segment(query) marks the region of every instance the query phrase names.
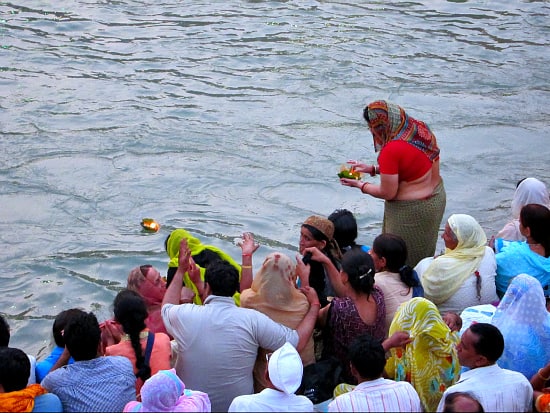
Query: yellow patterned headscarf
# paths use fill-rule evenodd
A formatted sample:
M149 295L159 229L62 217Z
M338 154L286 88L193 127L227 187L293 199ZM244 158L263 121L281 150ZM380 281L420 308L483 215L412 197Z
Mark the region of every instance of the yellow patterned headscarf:
M214 246L202 244L200 240L192 235L184 229L177 229L172 231L166 242L166 247L167 253L170 259L168 265L169 268L178 268L179 251L179 247L182 239L186 239L192 257L207 249L216 253L225 261L229 263L237 269L239 273L239 280L241 275L241 266L237 263L226 253L220 249ZM195 293L194 304L202 304L197 288L189 277L188 273L185 273L184 278L184 285L188 288L192 289ZM240 293L238 292L233 295L236 304L240 306ZM205 268L199 266L201 279L204 281L205 272Z
M386 372L389 378L399 381L406 381L412 384L418 393L425 411L435 411L444 391L458 380L460 367L455 346L459 340L458 335L450 330L443 320L436 306L426 298L416 297L400 305L390 326L389 336L398 331L407 331L414 340L404 348L391 348L391 355L386 364Z

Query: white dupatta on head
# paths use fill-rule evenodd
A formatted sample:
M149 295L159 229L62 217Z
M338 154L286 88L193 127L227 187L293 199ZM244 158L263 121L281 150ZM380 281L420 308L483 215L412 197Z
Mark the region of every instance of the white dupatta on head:
M459 241L455 249L446 249L445 254L434 259L420 278L426 297L436 304L441 304L453 296L471 274L477 270L484 255L487 242L486 234L477 221L469 215L463 214L452 214L447 222Z

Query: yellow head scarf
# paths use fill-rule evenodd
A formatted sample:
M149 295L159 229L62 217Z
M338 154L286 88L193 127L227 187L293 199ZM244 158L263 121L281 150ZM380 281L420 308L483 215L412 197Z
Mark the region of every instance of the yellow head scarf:
M479 224L472 216L463 214L452 214L447 222L459 241L456 249L446 249L445 254L434 259L421 276L421 282L424 289L424 296L436 304L440 304L448 300L479 267L480 263L484 256L487 239L484 231Z
M386 364L386 372L389 378L399 381L406 381L412 384L419 395L425 411L435 411L444 391L450 386L455 383L458 378L460 368L455 347L459 340L458 335L452 332L443 320L436 306L426 298L416 297L400 305L390 326L389 332L390 336L397 331L407 331L414 340L403 349L399 348L391 348L391 355Z
M186 239L192 257L207 249L216 253L225 261L229 263L237 269L239 273L239 279L241 274L241 266L234 261L230 256L220 249L214 246L202 244L200 240L192 235L184 229L173 230L167 240L166 247L167 253L170 259L168 265L169 268L178 268L179 251L179 247L182 239ZM195 293L194 303L200 305L202 302L199 296L197 288L189 277L188 273L185 273L184 278L184 285L188 288L192 289ZM233 295L236 304L240 306L240 293L238 292ZM201 279L204 280L205 273L205 269L199 266Z

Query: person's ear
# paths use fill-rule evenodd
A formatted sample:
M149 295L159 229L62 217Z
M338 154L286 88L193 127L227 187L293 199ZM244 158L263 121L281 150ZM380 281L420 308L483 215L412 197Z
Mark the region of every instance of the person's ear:
M482 367L486 366L490 364L488 359L485 356L481 355L477 355L477 357L475 361L474 362L475 367Z
M204 298L208 297L212 292L211 293L211 288L209 284L205 281L204 284Z
M387 261L385 257L379 257L380 263L382 268L387 268Z
M357 370L354 365L351 362L349 363L351 375L359 382L361 381L361 378Z
M342 284L347 284L349 280L349 278L348 274L344 271L340 271L341 280Z

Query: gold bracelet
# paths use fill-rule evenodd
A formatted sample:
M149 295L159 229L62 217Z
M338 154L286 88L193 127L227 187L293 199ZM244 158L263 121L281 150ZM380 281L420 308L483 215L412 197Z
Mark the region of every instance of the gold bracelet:
M542 374L542 372L543 368L540 368L537 373L538 376L545 381L546 381L550 380L550 377L544 377Z
M250 265L241 265L241 268L244 269L250 269L253 267Z

